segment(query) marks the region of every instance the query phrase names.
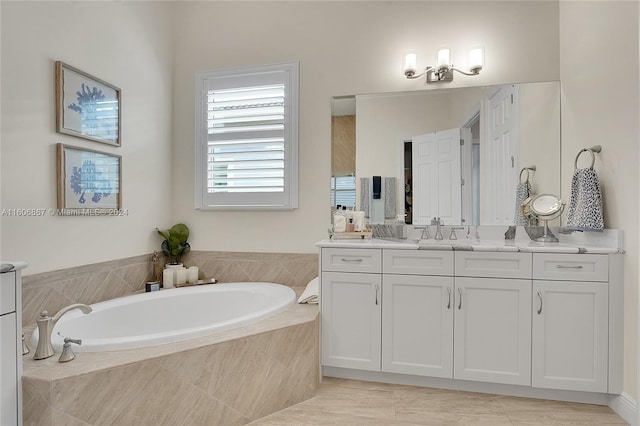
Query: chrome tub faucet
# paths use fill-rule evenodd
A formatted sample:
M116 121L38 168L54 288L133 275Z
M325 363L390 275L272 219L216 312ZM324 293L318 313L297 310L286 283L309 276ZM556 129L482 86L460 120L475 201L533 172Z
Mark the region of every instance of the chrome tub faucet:
M51 337L54 326L63 315L67 312L74 309L80 309L83 313L88 314L93 311L90 306L83 304L73 304L63 308L51 318L46 310L41 312L40 317L36 320L37 324L39 336L36 350L33 358L37 360L49 358L55 354L55 351L51 343Z

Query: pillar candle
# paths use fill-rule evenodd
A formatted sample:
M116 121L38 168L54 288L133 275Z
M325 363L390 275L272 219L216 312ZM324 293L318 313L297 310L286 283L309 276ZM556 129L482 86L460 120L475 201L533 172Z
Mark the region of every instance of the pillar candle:
M180 268L176 269L176 280L175 284L178 285L184 284L186 283L187 275L187 270L184 268Z
M190 283L195 283L198 279L198 273L199 271L197 266L192 266L188 268L187 273L187 282Z
M163 272L163 288L167 289L168 288L172 288L174 285L174 270L172 269L164 269Z

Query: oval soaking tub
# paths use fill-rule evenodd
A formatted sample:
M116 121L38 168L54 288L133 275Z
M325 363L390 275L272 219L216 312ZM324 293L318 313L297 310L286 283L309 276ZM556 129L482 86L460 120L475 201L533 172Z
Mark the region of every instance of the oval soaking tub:
M53 329L52 343L57 352L61 349L64 337L82 340L82 345L72 345L75 352L94 352L142 347L184 340L214 333L250 323L279 313L295 303L296 295L292 289L284 285L262 282L249 282L206 285L176 288L127 296L93 304L91 314L84 314L76 309L63 315ZM38 329L33 332L32 343L37 344Z

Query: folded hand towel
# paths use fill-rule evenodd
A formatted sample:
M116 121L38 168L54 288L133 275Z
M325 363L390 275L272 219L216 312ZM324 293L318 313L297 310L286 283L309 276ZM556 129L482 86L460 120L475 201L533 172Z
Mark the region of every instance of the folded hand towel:
M316 277L309 282L301 296L298 299L298 303L303 304L303 303L314 304L318 304L319 300L319 279L320 278Z
M572 180L571 197L567 219L566 229L586 231L601 231L604 229L602 197L597 174L593 168L575 169Z

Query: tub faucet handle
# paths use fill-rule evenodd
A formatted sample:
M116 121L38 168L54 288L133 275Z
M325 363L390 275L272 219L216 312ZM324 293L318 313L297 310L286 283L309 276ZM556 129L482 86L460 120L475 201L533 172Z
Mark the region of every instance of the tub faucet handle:
M22 355L26 355L26 354L30 353L30 349L27 344L24 333L22 333L21 342L22 340Z
M54 355L55 351L51 343L51 336L55 325L62 316L67 312L74 309L79 309L86 314L92 312L92 308L87 305L78 303L67 306L62 309L52 317L49 314L46 310L41 312L40 316L36 321L38 329L38 344L33 358L36 360L45 359Z
M75 354L71 347L71 342L79 345L83 344L81 339L73 339L66 337L64 339L64 343L62 352L59 358L59 363L68 362L75 359Z

